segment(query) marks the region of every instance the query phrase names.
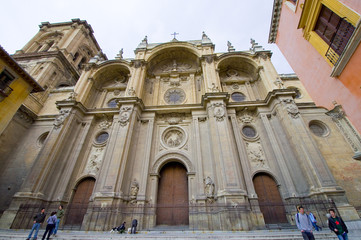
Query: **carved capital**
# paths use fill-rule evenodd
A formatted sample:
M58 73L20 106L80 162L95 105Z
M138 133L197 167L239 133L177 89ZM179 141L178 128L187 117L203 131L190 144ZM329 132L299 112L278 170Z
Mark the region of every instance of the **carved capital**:
M63 124L65 120L68 116L70 114L70 110L60 110L60 115L55 119L54 124L53 123L55 129L56 129L60 128Z

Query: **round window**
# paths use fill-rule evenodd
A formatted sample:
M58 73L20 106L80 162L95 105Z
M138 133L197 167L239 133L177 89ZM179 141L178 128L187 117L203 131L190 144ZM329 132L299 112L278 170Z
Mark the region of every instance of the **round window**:
M166 103L171 104L179 104L183 103L186 97L185 92L181 89L178 88L175 88L167 90L164 96L164 99Z
M309 123L309 127L311 131L311 132L317 136L322 137L324 137L328 135L329 131L326 125L320 122L316 121L312 121Z
M245 95L239 92L234 92L233 94L232 92L231 99L236 102L240 102L245 101L246 97Z
M38 139L38 146L42 146L44 143L49 133L50 132L46 132L41 135L40 136Z
M242 133L247 137L252 138L256 137L257 133L255 129L253 127L249 126L246 126L242 128Z
M112 108L116 108L117 106L117 100L115 99L113 99L108 102L108 107Z
M98 136L97 134L96 140L95 138L96 143L100 144L106 142L109 136L109 134L107 132L104 132L100 133Z

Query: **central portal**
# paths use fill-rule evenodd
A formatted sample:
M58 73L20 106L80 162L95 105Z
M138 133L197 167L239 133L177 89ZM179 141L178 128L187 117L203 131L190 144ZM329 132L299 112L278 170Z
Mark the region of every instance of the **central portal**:
M156 221L157 225L189 225L189 218L188 195L188 184L187 171L183 165L176 162L172 162L165 165L160 172L160 177L158 191L158 197L157 214Z

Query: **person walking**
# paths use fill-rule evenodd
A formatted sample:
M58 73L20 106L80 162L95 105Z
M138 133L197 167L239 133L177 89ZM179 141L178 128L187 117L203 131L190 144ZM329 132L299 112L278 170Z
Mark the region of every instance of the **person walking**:
M341 217L336 216L335 210L333 209L329 209L330 217L328 220L328 225L331 231L333 231L337 236L339 240L348 240L348 234L347 236L348 231L347 227Z
M57 232L59 225L61 219L64 215L63 205L60 205L57 211L56 215L57 219L53 233L53 236L56 237Z
M35 216L34 219L34 223L30 232L27 238L27 240L30 240L35 229L35 232L33 240L36 240L37 238L38 232L42 223L44 222L46 216L45 212L45 208L42 208L40 213Z
M42 240L44 240L46 236L47 233L47 239L49 239L52 232L55 226L57 220L56 216L56 212L55 211L51 213L51 216L47 219L47 223L46 230L43 235Z
M314 216L312 212L308 212L310 213L308 215L310 219L312 224L316 231L320 231L321 230L322 232L322 227L318 226L317 223L316 217Z
M136 234L137 220L138 219L133 219L132 221L131 234Z
M309 217L304 211L304 210L303 206L298 206L297 209L298 209L298 213L296 213L295 217L297 226L300 231L301 231L303 239L306 240L315 240L312 230L313 229L311 221Z

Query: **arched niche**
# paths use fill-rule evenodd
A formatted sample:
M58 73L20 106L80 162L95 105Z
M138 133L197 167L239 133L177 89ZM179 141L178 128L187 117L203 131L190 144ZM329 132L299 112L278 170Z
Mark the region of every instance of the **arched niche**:
M186 47L178 46L165 48L156 52L148 61L146 67L146 74L142 96L145 105L174 105L195 103L201 94L202 87L201 78L201 66L199 58L193 51ZM182 95L181 101L168 101L166 94L171 88L173 94L181 93Z
M224 92L235 93L240 93L245 95L245 101L250 101L260 99L264 94L264 86L259 86L258 80L260 79L259 74L259 68L256 62L253 61L249 56L237 55L232 55L221 58L217 66L219 77L222 85L222 89Z
M102 66L97 70L93 76L93 85L90 93L87 99L86 105L93 108L106 108L108 107L107 103L112 99L123 97L129 80L130 72L128 67L121 63L111 63Z

